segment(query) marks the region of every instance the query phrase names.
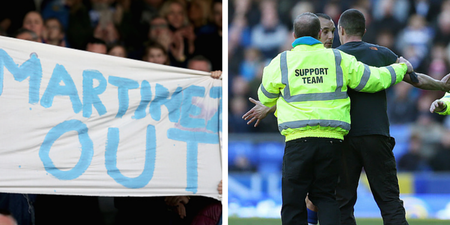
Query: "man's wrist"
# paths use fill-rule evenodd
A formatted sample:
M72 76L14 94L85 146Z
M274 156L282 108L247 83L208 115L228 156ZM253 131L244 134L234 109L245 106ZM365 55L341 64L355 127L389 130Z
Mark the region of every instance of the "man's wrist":
M446 111L447 109L447 104L444 103L444 109L443 107L442 111L439 112L442 113Z

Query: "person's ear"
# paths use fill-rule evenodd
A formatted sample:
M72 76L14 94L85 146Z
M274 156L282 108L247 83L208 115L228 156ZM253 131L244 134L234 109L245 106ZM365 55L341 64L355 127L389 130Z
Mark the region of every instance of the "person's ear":
M339 26L339 34L342 36L346 35L345 34L345 29L341 26Z

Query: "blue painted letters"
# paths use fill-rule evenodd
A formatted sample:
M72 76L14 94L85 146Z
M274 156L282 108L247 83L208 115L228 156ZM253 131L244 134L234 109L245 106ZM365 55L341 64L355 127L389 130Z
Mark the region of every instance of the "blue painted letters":
M41 105L46 108L52 107L53 101L55 96L65 96L63 95L69 96L72 103L73 111L76 113L80 112L82 108L82 105L75 85L71 77L66 70L64 66L57 64L54 69L48 85L42 97L41 101ZM61 80L66 86L61 86L60 84Z
M83 73L83 117L89 118L92 113L92 105L95 107L99 115L103 115L107 112L105 107L98 96L103 93L106 89L107 85L107 81L99 71L91 70L84 70ZM94 78L100 83L97 87L93 88Z
M45 170L57 178L61 180L71 180L75 179L84 173L89 166L91 162L94 152L93 147L93 143L88 134L88 129L85 124L78 120L69 120L61 123L52 128L48 133L45 138L40 148L39 156L44 165ZM55 141L59 138L65 133L71 131L77 131L79 140L81 144L81 154L80 158L78 162L72 169L68 171L64 171L57 168L55 166L49 155L51 148Z
M144 168L141 174L137 177L133 178L125 177L120 171L117 167L117 154L119 142L119 128L108 128L108 136L106 145L105 160L105 164L107 171L108 175L114 179L118 183L128 188L141 188L147 185L152 178L155 167L156 153L156 136L155 127L152 125L148 125L147 128L146 140L145 159L145 163Z
M19 67L7 53L2 49L0 49L0 96L3 91L3 86L4 66L13 74L15 80L20 82L30 76L29 85L29 103L34 104L39 102L39 92L42 76L42 69L40 61L35 54L31 54L30 59L25 62Z
M129 103L129 99L128 90L130 89L134 89L139 88L139 84L138 82L131 79L125 78L120 77L110 76L108 80L109 82L110 83L118 87L119 108L117 113L116 118L121 118L125 114L128 109Z

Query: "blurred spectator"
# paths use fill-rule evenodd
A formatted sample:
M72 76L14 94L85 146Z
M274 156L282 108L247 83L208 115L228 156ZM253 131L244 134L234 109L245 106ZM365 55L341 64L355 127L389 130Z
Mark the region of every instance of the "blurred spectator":
M161 0L153 1L143 1L121 0L117 0L115 6L113 16L113 21L116 29L119 34L120 38L120 43L125 47L129 57L133 59L142 59L143 46L142 45L147 37L148 30L150 21L152 17L150 16L144 19L143 16L147 11L148 7L152 8L152 13L149 15L157 15L157 8L153 8L146 3L151 2L161 2Z
M92 27L96 27L99 25L103 27L105 27L110 23L113 21L114 8L111 6L112 0L90 0L90 7L89 13L91 24Z
M291 27L293 26L293 22L297 16L305 12L313 12L314 10L314 5L309 1L299 1L291 8L290 8L291 10L289 16L290 14L289 21L289 25L286 27Z
M93 34L93 30L91 26L88 8L84 5L82 0L66 0L66 3L70 10L68 22L67 33L66 32L68 42L70 43L71 47L76 49L85 50L87 44L89 40Z
M189 57L194 53L195 49L195 36L193 26L189 24L189 20L187 16L186 7L185 2L178 0L169 0L164 3L160 11L160 15L168 21L169 28L172 32L172 41L169 48L169 55L172 66L186 67L186 62Z
M416 14L411 16L406 27L399 34L397 41L397 46L402 55L411 62L416 71L424 71L424 68L421 68L424 57L428 54L434 33L433 29L427 25L425 18L420 15Z
M215 1L211 4L212 8L212 22L208 28L213 30L206 32L201 32L197 36L195 42L195 55L202 55L209 59L211 62L213 70L222 70L222 2L217 0L213 0Z
M259 68L259 66L261 62L261 56L259 50L256 48L247 48L245 51L244 55L244 59L241 64L240 66L239 73L247 82L249 82L255 78Z
M89 40L87 45L86 47L86 51L103 54L106 54L107 52L107 48L106 43L102 40L94 37Z
M430 94L424 94L417 100L418 104L419 115L417 119L416 123L412 124L411 129L412 132L419 132L422 136L422 146L421 155L428 161L435 153L435 148L441 140L445 130L443 126L435 120L433 114L430 113L428 109L432 102L436 99L435 95L432 93Z
M247 121L243 120L242 117L248 109L247 103L249 99L245 98L241 95L242 96L237 96L232 98L230 102L230 111L228 119L229 119L228 128L230 132L237 133L244 133L249 132L252 127L247 125ZM244 169L248 169L247 166L248 161L247 163L244 159L238 159L242 161L236 163L240 163L240 165L238 165Z
M439 14L437 21L436 33L433 42L435 43L439 43L437 42L443 43L446 47L450 42L450 11L444 11Z
M67 45L65 41L65 35L63 27L59 20L56 18L49 18L45 20L45 43L58 46L67 47Z
M396 1L392 0L382 0L380 1L379 2L379 7L374 7L374 9L379 9L374 12L378 12L378 13L374 15L378 15L373 22L373 28L377 31L381 30L382 29L389 30L395 37L399 31L404 27L403 22L399 20L395 13L396 12L396 8L394 7L396 3ZM411 36L407 36L408 39Z
M409 9L410 9L409 15L418 14L425 18L427 22L433 22L438 14L440 10L440 5L441 1L427 0L411 0L409 1L410 5Z
M106 42L107 45L116 44L119 40L120 36L118 30L113 21L114 9L111 5L112 1L110 0L91 0L91 9L89 12L92 27L94 28L94 37L101 39Z
M447 162L450 158L450 130L446 130L444 134L442 136L439 146L437 147L435 155L431 157L430 161L430 165L434 172L435 171L439 172L446 171L450 171L450 163Z
M170 64L169 61L168 55L166 49L160 43L156 42L152 42L146 46L145 54L144 55L143 60L146 61L159 64L168 65Z
M191 0L189 4L188 11L188 17L190 21L194 28L194 31L195 35L206 34L211 33L215 31L214 27L210 24L212 13L212 1L210 0Z
M402 155L398 161L398 170L401 171L406 171L410 172L419 171L423 171L427 169L428 167L427 163L424 159L420 152L422 147L422 139L419 133L416 133L412 134L409 140L408 148L407 152L403 155Z
M280 47L283 45L287 38L288 33L288 29L284 25L280 23L277 10L277 2L273 0L263 0L260 5L261 13L261 19L259 24L255 26L252 30L251 41L253 46L259 49L265 58L272 58L276 56L279 52Z
M212 67L211 63L208 59L203 56L199 55L192 57L188 62L187 67L188 69L197 70L201 71L208 72L212 71Z
M160 15L166 19L167 19L168 23L169 23L169 27L172 31L176 31L188 25L189 21L187 15L185 2L184 2L180 0L169 0L164 3L160 11Z
M428 66L427 69L427 74L434 78L438 80L442 79L448 72L450 68L447 55L446 48L447 47L442 44L438 42L433 45L430 53L430 57L427 57Z
M340 1L332 0L330 1L329 1L325 4L323 9L323 13L331 17L333 21L334 21L336 25L338 21L341 13L343 12L342 9L342 4Z
M123 45L117 44L112 46L111 46L107 52L108 55L119 56L117 57L122 57L126 58L127 57L127 53L125 47Z
M141 21L146 22L148 23L151 19L159 14L161 7L164 2L164 0L143 0L143 9L141 17ZM123 0L126 1L132 1L130 0Z
M94 37L98 38L104 41L108 45L116 44L118 43L120 38L119 33L115 25L110 21L111 22L100 23L95 27L94 32Z
M405 124L409 123L414 122L417 117L416 99L410 98L411 89L414 87L405 82L400 82L393 87L393 96L388 97L388 111L387 109L390 124Z
M23 28L21 29L20 29L15 33L14 37L18 39L27 40L32 41L39 42L39 38L37 34L30 30Z
M238 68L240 63L242 59L243 51L246 48L251 45L251 31L247 23L247 20L244 15L238 15L234 17L229 27L228 48L229 70L230 73L238 73Z
M43 0L40 6L41 12L41 14L44 20L46 20L50 18L55 18L59 20L62 26L63 31L67 31L66 30L68 26L69 13L69 9L66 4L66 0Z
M31 11L26 14L24 19L23 22L23 28L33 31L38 37L39 42L44 42L44 36L43 38L44 33L44 29L45 29L42 17L39 12L35 11Z
M378 32L377 33L375 43L381 46L387 47L388 48L395 53L395 54L400 55L398 50L396 49L395 42L395 35L388 29L383 29Z
M154 17L150 22L150 29L148 35L149 40L157 42L164 46L164 47L168 51L172 42L172 35L169 29L169 25L166 19L162 17Z

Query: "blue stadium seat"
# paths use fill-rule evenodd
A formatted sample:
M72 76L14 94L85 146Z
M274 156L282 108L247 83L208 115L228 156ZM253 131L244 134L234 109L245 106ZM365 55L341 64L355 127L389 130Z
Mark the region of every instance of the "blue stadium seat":
M394 155L397 162L398 162L403 155L408 152L409 143L407 142L399 142L394 146L393 153Z
M392 137L394 137L397 143L402 143L409 142L411 131L408 125L391 125L390 128L390 133Z
M395 138L396 144L393 151L395 157L397 161L408 151L409 139L410 139L411 131L408 125L391 125L390 128L390 132L391 136Z
M257 145L257 151L259 160L258 167L258 171L261 173L277 173L281 172L283 156L284 154L284 149L285 143L281 142L262 142Z
M234 165L234 162L237 156L243 156L247 157L250 163L255 166L257 163L257 156L255 153L254 145L252 142L248 141L229 141L228 146L228 164L230 165Z

